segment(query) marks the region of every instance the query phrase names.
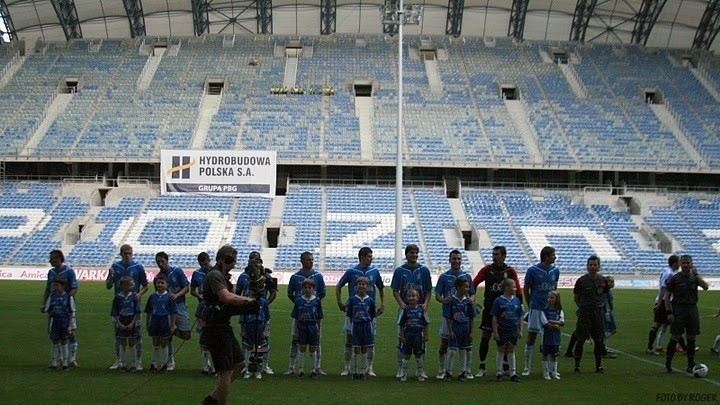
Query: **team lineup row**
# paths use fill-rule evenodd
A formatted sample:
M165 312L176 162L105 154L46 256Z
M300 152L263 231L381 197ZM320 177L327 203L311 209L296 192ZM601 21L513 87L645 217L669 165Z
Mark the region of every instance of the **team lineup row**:
M485 281L481 323L480 364L476 376L484 376L490 338L498 342L498 375L506 363L512 379L517 380L513 350L521 334L523 316L528 325L524 375L530 374L534 342L538 333L543 332L543 373L546 378L558 378L556 360L564 317L558 294L554 293L559 275L553 247L546 247L540 253L540 263L528 268L522 290L515 269L505 264L505 249L499 245L493 251L493 263L484 267L473 277L462 269L462 256L457 250L449 254L450 269L440 276L434 290L435 299L443 304L443 317L440 324L441 337L439 378L449 378L455 357L460 356L460 379L473 378L471 370L472 331L475 314L475 288ZM372 249L364 247L358 253L359 263L346 271L336 287L337 304L347 315L345 328L347 333L344 375L351 373L360 378L373 374L374 318L384 312L384 285L379 273L372 265ZM174 369L171 335L189 340L191 327L184 296L189 292L203 302L203 279L211 269L209 256L203 252L198 257L200 267L189 282L181 270L169 265L167 255L161 251L155 258L161 273L154 280L156 292L150 295L146 307L146 326L153 339L153 357L150 368ZM407 379L407 364L412 353L418 358L418 378L427 378L423 368L424 344L427 339L427 310L433 291L429 270L417 261L419 250L414 244L405 249L406 262L395 270L390 286L399 307L398 379ZM107 289L116 288L111 314L116 324L116 361L111 368L124 368L127 348L134 348L130 371L142 370L140 328L141 321L140 298L149 291L144 268L132 260L132 246L124 245L121 249L121 259L110 268L106 282ZM292 276L288 288L288 297L294 301L291 359L288 373L304 373L303 361L307 352L313 359L311 375L324 374L320 366L319 333L325 287L322 275L313 270L313 255L306 251L301 257L302 269ZM252 252L246 270L239 278L234 291L240 295L253 297L261 302L259 314L241 316L241 333L245 350L245 375L261 377L261 372L273 373L267 365L269 306L278 294L270 270L263 269L259 253ZM65 265L62 251L52 251L43 308L51 314L50 331L54 349L50 367L77 365L75 358L76 348L73 298L77 291L77 282L72 269ZM579 309L576 335L583 343L589 336L601 344L595 344L596 370L601 373L607 296L611 287L605 277L597 277L600 267L600 259L592 256L588 261L588 273L576 282L574 297ZM691 315L687 329L687 347L694 347L694 321ZM66 296L71 308L64 320L58 308L64 308L57 296ZM707 289L707 284L692 270L697 303L697 285ZM210 353L205 350L203 371L213 371ZM341 301L342 289L346 283L350 289L350 299L346 302ZM679 267L692 269L692 260L689 256L684 256ZM576 369L582 356L582 344L575 346ZM203 304L195 313L199 324L204 323ZM675 306L694 304L691 296ZM526 315L522 308L523 297L530 307ZM688 349L688 363L692 363L692 352ZM381 298L376 305L376 291ZM673 340L680 340L672 330ZM678 320L687 318L683 312Z

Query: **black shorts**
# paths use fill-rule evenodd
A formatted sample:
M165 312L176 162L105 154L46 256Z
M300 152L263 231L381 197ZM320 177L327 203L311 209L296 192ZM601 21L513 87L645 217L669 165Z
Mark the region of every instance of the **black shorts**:
M578 309L577 314L577 323L575 332L579 342L584 342L586 339L591 338L596 342L604 342L605 324L605 320L603 308L591 308L589 309Z
M668 324L667 315L667 311L664 305L662 303L655 309L654 310L654 322L659 324L661 325Z
M482 318L480 328L485 331L492 332L492 316L490 313L492 303L489 304L485 301L482 314Z
M696 305L683 306L675 304L673 308L674 322L670 326L670 331L673 336L681 335L685 333L688 335L700 335L700 323L698 310Z
M219 372L233 370L237 364L242 363L244 359L242 351L238 341L234 335L232 328L229 324L221 326L207 326L203 328L202 333L207 347L210 352L215 370Z

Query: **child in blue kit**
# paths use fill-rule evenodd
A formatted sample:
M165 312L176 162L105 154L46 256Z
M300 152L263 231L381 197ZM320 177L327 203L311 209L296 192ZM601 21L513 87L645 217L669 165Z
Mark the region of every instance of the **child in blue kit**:
M320 343L320 328L323 315L321 301L319 297L315 295L315 280L308 278L302 282L303 293L301 297L296 298L293 310L290 316L294 319L293 341L297 342L299 351L297 360L300 378L304 377L304 365L305 353L308 351L312 359L311 377L315 378L320 375L318 352L318 348Z
M375 341L374 342L373 320L376 316L376 309L374 300L367 294L369 286L369 279L366 277L358 277L356 281L356 295L350 297L346 306L346 313L351 325L353 355L352 353L353 379L363 380L367 378L369 364L367 356L368 349L374 347Z
M561 334L560 330L564 323L564 314L562 307L559 293L556 291L551 291L548 295L548 302L547 306L544 310L541 318L543 326L543 343L541 347L543 371L543 377L548 380L553 379L560 379L560 375L557 367L557 358L559 354L561 339Z
M140 315L140 305L139 300L136 300L133 292L134 282L131 276L123 276L120 280L120 284L121 292L114 297L111 315L115 323L115 335L119 345L118 359L120 360L118 369L124 369L126 364L132 364L128 370L131 372L137 371L136 366L138 362L137 353L135 349L135 343L139 333L138 319ZM134 357L132 363L125 363L125 356L129 346Z
M49 316L49 327L48 325L49 336L52 344L51 351L51 362L49 368L54 370L61 366L63 370L67 370L69 362L69 349L68 342L72 333L73 319L75 315L75 306L73 297L66 290L67 280L63 277L56 277L52 284L53 291L48 298L43 309Z
M506 279L501 282L503 294L494 301L490 311L492 317L493 338L497 341L498 350L496 356L496 365L497 369L496 376L498 381L502 381L503 372L502 365L504 356L507 355L508 362L511 376L509 381L516 382L521 382L516 372L516 359L514 350L521 335L523 311L522 305L515 293L515 282L511 279Z
M147 317L147 328L149 336L153 338L153 353L150 371L161 370L166 370L170 359L170 355L168 347L169 341L173 334L176 328L177 308L176 304L167 289L169 283L167 277L161 274L155 277L154 282L156 290L149 298L145 310Z
M470 284L467 278L457 278L454 283L455 293L452 297L451 304L443 306L443 316L447 321L447 325L449 336L448 354L446 359L445 376L446 379L451 379L454 359L456 355L460 352L460 372L458 376L458 380L464 381L471 372L469 366L467 352L472 350L472 338L473 322L475 315L475 310L474 303L469 299L468 294Z
M424 362L425 344L428 339L428 317L426 311L418 303L420 297L417 290L410 288L407 292L408 305L402 309L398 319L399 331L399 337L401 344L401 351L403 355L399 380L403 381L407 381L407 371L409 358L414 354L417 360L417 369L416 374L419 381L425 381L424 366Z

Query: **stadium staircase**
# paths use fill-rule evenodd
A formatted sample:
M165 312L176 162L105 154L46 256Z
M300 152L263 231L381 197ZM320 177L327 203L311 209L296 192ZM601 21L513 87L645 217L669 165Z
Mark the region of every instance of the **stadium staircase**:
M0 89L2 89L14 76L17 71L22 67L26 60L28 56L21 56L18 52L11 60L2 70L0 73Z
M318 266L323 269L327 268L326 265L326 256L327 248L326 250L327 240L327 215L320 215L320 233L318 250L319 250ZM328 213L328 194L327 187L323 186L321 189L321 213Z
M463 209L461 198L448 198L447 200L453 217L453 221L458 225L458 229L460 232L467 231L472 231L472 227ZM469 261L468 266L471 272L481 268L485 263L479 250L467 250L466 248L465 252ZM479 241L481 246L490 246L492 242L486 232L482 232L485 239Z
M538 164L543 164L543 157L537 143L537 137L533 129L529 123L527 111L521 100L503 100L516 128L521 134L526 147L532 162Z
M566 79L571 89L577 98L587 98L587 93L584 87L580 81L576 73L571 64L559 64L558 66L563 75Z
M520 247L521 248L526 260L530 263L533 263L537 260L532 253L529 246L528 242L525 237L517 228L513 220L509 210L504 200L493 190L493 194L496 199L505 219L505 221L512 232Z
M715 100L716 101L720 102L720 93L713 83L709 79L707 73L701 65L698 69L693 68L689 66L688 69L692 74L702 85Z
M355 97L355 115L359 118L360 140L360 154L361 160L368 161L373 160L373 140L374 136L373 123L373 117L374 105L372 97Z
M201 98L198 117L196 123L191 144L191 149L202 149L208 134L213 118L218 112L222 99L222 91L221 94L203 94Z
M283 87L290 88L295 86L298 66L298 56L291 54L287 54L283 81Z
M425 252L426 264L428 268L432 269L436 269L440 265L444 265L444 263L432 263L427 244L425 240L423 227L422 226L422 222L420 219L420 215L414 193L409 189L408 195L413 215L417 229L420 251Z
M325 149L328 123L330 119L330 115L329 96L322 96L320 104L320 113L321 119L319 123L320 125L318 130L319 134L319 157L322 159L327 159L328 155L327 151Z
M151 83L166 50L165 48L155 48L151 54L149 55L145 65L138 78L137 83L137 90L144 90L148 89Z
M680 127L679 123L667 107L665 104L651 104L650 108L654 113L662 124L672 132L688 154L691 160L698 162L700 168L707 168L709 167L707 163L692 144L687 135Z
M476 93L470 84L469 84L467 89L472 103L472 108L473 114L481 130L479 136L485 139L485 144L490 145L489 139L487 133L479 105ZM472 83L469 72L467 68L465 59L461 58L461 67L465 80L469 83ZM495 161L494 153L492 148L488 148L489 160ZM494 45L494 38L493 40L493 47Z
M431 92L439 94L443 92L443 86L442 81L439 75L437 65L437 60L433 58L433 59L424 59L426 72Z
M30 155L37 146L40 140L44 137L48 130L55 121L66 109L72 100L74 93L64 94L66 93L56 93L54 98L48 104L42 120L31 136L25 147L21 152L22 157Z

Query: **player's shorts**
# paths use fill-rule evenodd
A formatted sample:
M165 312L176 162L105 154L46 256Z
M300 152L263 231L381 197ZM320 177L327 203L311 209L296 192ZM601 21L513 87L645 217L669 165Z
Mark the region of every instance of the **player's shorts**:
M265 322L250 322L243 324L244 335L242 339L243 346L247 347L254 348L258 346L263 346L267 345L267 338L263 336L265 329Z
M343 328L344 333L348 335L352 335L353 333L353 322L347 317L345 317ZM376 319L378 318L374 318L371 322L372 333L374 337L376 331Z
M242 363L244 360L243 353L230 325L225 325L221 326L204 327L201 335L205 337L211 356L215 370L219 372L233 370L236 364Z
M442 340L443 339L449 339L450 334L447 322L447 318L443 317L442 316L440 323L440 328L439 334Z
M579 342L583 342L589 338L591 338L596 342L604 342L605 324L604 308L589 308L587 309L578 309L577 314L577 323L575 332Z
M302 346L308 345L311 346L319 346L319 327L317 322L311 321L309 322L297 322L297 343Z
M541 353L542 354L546 356L552 356L556 357L559 356L560 350L560 346L558 345L541 345L540 349Z
M655 310L654 308L654 316L653 318L655 323L662 325L668 324L667 313L665 306L661 303Z
M189 317L189 312L186 303L176 303L177 310L176 323L176 333L181 332L191 332L191 327Z
M401 344L401 346L399 349L404 355L408 356L413 354L417 357L425 353L425 349L423 340L423 336L422 332L410 332L406 330L404 336L405 340L405 344Z
M482 317L481 321L480 328L481 329L488 332L492 332L492 316L490 312L492 303L485 302L482 312Z
M542 333L543 327L541 318L542 318L543 311L539 309L530 309L526 316L527 328L528 332Z
M351 343L353 347L374 346L375 342L374 335L374 329L373 322L359 322L355 323L352 323L352 336Z
M510 333L499 331L499 340L496 341L498 347L502 347L509 343L510 344L514 346L516 346L519 338L519 334L517 332L513 334L514 333Z
M170 337L170 323L169 316L151 316L148 327L148 333L150 337L157 338L161 338L165 339Z
M696 305L689 305L673 304L673 308L674 322L670 324L670 330L672 335L680 335L684 333L688 335L700 335L700 325L698 309Z
M52 316L49 320L49 333L51 342L56 344L66 340L70 337L70 333L68 331L68 327L70 324L69 318L58 317L54 318Z
M453 322L452 328L455 338L450 338L448 347L451 348L465 349L472 348L472 344L470 340L470 330L469 323Z
M605 317L605 332L608 333L613 333L617 331L617 328L614 316L612 312L605 312L604 319Z

